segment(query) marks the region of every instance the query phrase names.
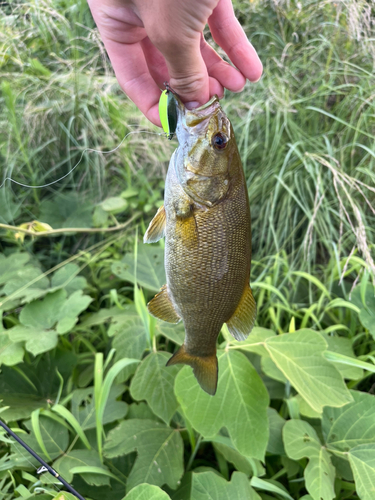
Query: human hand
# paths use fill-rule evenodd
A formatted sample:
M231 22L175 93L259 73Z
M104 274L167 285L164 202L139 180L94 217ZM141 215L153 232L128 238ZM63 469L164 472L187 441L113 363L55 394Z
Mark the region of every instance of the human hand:
M262 65L255 50L248 40L234 13L231 0L88 0L92 14L100 32L120 85L125 92L151 122L160 126L158 107L160 92L164 82L168 81L170 85L187 105L192 108L205 103L214 95L223 96L225 88L237 93L244 87L246 80L257 81L262 75ZM225 62L204 39L203 31L207 22L215 41L226 53L236 68Z

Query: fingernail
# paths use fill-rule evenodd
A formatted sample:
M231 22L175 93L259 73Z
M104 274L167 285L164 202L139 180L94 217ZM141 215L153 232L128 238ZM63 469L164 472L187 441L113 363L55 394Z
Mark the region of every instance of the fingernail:
M190 110L196 108L200 106L200 103L196 101L193 101L185 103L185 107Z

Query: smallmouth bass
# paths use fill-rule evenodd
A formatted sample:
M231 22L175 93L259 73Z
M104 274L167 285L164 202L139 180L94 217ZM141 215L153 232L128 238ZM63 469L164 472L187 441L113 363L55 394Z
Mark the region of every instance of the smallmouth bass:
M236 340L244 340L252 329L256 315L256 305L249 285L251 258L251 227L248 194L243 170L231 123L222 109L216 96L199 108L188 110L176 94L167 87L173 93L177 121L176 130L179 146L172 156L167 173L164 204L151 222L144 237L144 243L153 243L165 236L165 264L167 283L148 304L148 310L155 317L173 323L183 320L185 328L185 342L168 362L167 366L180 363L190 365L201 387L210 395L214 395L217 387L218 365L216 354L216 341L224 322Z

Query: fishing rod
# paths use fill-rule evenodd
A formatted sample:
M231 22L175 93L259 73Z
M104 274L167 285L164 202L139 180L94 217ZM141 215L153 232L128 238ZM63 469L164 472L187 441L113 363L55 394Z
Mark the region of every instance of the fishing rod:
M12 437L28 452L42 465L37 470L38 475L44 472L49 472L52 476L58 479L67 489L71 493L75 496L80 500L85 500L85 498L81 495L64 479L50 466L31 448L20 438L0 419L0 426Z

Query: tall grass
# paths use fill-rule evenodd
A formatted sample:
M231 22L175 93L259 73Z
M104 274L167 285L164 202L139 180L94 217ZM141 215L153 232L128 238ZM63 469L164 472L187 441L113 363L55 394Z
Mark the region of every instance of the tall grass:
M374 86L374 25L370 14L374 4L370 1L235 1L237 15L264 63L264 75L260 82L250 85L240 95L227 94L223 104L234 125L247 177L253 221L253 255L258 260L283 251L290 255L295 268L313 270L315 265L327 263L335 253L338 259L358 252L373 272L375 151ZM29 185L46 184L62 176L74 166L85 146L103 150L113 149L130 130L141 128L153 130L119 88L85 2L43 0L13 3L2 6L0 38L0 77L2 84L0 107L0 178L10 177ZM56 199L61 191L79 193L79 200L93 204L132 186L142 191L145 199L154 196L155 203L162 198L163 181L171 152L175 145L156 135L136 134L127 139L120 149L110 155L86 154L78 168L60 183L38 191L7 183L0 193L0 202L7 208L8 221L19 223L43 216L43 201ZM155 205L145 203L147 221Z

